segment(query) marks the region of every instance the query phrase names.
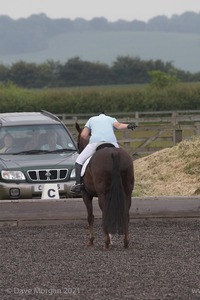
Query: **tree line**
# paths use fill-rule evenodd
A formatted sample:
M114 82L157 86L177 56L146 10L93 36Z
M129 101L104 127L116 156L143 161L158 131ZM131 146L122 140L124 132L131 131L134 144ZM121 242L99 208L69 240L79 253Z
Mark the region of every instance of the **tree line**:
M118 56L111 66L103 63L86 61L82 60L78 57L71 58L67 62L63 64L58 61L49 60L40 64L30 63L23 61L19 61L9 66L0 63L0 83L5 84L11 82L22 88L40 88L85 86L106 85L137 84L145 84L151 82L151 71L160 71L177 78L177 81L182 82L191 82L200 81L200 72L194 74L187 71L179 70L173 66L172 62L164 62L160 60L142 60L138 57L122 56Z

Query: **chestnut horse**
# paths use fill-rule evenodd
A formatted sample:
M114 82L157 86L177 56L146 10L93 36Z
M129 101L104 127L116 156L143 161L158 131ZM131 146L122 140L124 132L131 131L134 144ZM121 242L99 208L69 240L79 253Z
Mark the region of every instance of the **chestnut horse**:
M102 147L94 153L90 160L88 165L87 165L85 173L82 179L84 186L82 192L82 197L87 209L89 229L89 245L93 245L94 237L93 230L94 218L92 201L93 197L98 197L99 206L102 212L102 217L103 229L105 236L105 249L109 249L110 243L110 235L118 233L120 235L124 235L124 248L128 248L129 242L128 234L129 216L129 211L131 204L132 193L134 185L134 172L132 159L128 153L121 148L117 148L110 144L105 144L104 148L102 143ZM80 136L82 130L77 122L76 125L76 130L79 132L77 144L80 153L88 143Z

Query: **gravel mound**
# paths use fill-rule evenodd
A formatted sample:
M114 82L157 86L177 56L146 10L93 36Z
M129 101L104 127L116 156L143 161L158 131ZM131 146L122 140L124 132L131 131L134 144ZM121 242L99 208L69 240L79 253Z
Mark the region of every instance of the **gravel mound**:
M148 156L135 160L134 164L135 170L135 180L134 195L139 196L196 196L200 195L200 150L200 136L194 136L189 140L185 140L172 148L168 148L155 152Z
M137 219L130 222L130 247L127 251L123 247L123 236L114 236L112 249L108 251L103 250L103 237L100 219L95 221L95 242L94 247L87 247L87 225L85 221L76 223L58 226L26 227L6 227L0 229L0 254L1 260L0 299L53 299L110 300L133 299L138 300L179 299L184 300L200 298L200 260L199 219Z

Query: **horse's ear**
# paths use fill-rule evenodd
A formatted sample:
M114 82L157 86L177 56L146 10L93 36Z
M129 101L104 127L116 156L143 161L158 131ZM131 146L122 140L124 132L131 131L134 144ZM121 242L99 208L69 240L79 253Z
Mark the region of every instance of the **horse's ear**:
M80 134L81 130L81 129L78 123L76 121L75 126L76 129Z

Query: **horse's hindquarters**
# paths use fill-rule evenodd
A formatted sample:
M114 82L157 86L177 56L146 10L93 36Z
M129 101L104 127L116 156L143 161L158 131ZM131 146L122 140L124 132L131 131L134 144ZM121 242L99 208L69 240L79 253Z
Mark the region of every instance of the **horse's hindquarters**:
M128 238L129 211L131 204L131 198L134 182L134 177L133 162L131 158L123 149L115 148L103 148L105 149L98 150L92 157L87 167L84 177L84 189L83 196L88 212L88 219L91 236L90 239L90 244L93 236L93 222L91 223L91 209L90 202L94 196L98 196L99 205L102 212L102 219L105 236L105 248L108 249L110 242L109 233L113 234L117 233L120 234L124 234L124 247L127 248L129 243Z

